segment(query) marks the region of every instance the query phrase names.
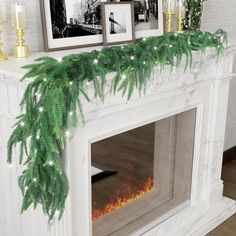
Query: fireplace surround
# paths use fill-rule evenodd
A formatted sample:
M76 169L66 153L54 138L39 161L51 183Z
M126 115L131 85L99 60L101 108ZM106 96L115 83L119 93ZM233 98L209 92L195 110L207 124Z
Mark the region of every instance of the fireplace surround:
M123 132L119 134L91 144L91 161L112 167L114 174L92 183L92 207L93 229L93 235L99 236L108 235L128 235L137 225L141 226L172 209L177 206L184 203L188 204L190 197L193 152L194 142L195 119L196 111L192 109L134 129Z
M69 164L71 187L72 217L78 219L77 224L73 227L74 233L80 232L84 235L101 235L97 222L92 223L92 188L90 178L91 152L91 144L98 141L153 122L191 110L195 110L196 116L194 139L189 139L188 141L194 140L193 157L193 163L188 166L191 177L189 199L173 205L170 209L168 205L162 205L159 214L155 212L155 219L146 214L126 226L122 226L114 231L105 231L102 235L190 235L196 232L204 232L219 223L218 214L223 218L222 213L231 215L235 210L235 202L222 197L223 184L220 178L226 113L228 88L232 63L231 58L226 56L219 64L212 63L215 59L214 55L210 53L207 62L200 68L196 53L194 67L185 73L181 69L170 75L167 69L160 76L159 71L154 71L153 78L161 78L160 84L151 84L146 95L141 98L136 94L135 98L128 104L119 96L112 96L108 94L105 104L99 104L95 101L91 106L87 107L86 114L87 120L86 125L74 129L70 138L68 154L71 158ZM88 211L82 215L78 211L83 206L87 206ZM101 227L104 231L106 226L101 217L98 221L103 222ZM137 206L134 214L140 214ZM202 221L198 227L199 216ZM77 186L77 190L73 191L75 185ZM110 216L104 216L105 221ZM228 208L222 211L221 207ZM179 149L186 151L183 147ZM76 167L77 171L72 169Z
M105 101L102 105L95 98L91 103L83 102L86 124L73 129L67 143L65 163L70 185L70 192L67 200L65 213L61 221L56 221L48 228L47 220L42 214L40 209L27 212L23 215L19 215L21 196L15 182L22 169L15 162L10 170L6 165L0 165L0 173L1 179L10 179L0 190L0 205L7 210L0 211L0 235L39 236L71 236L130 235L134 236L143 235L147 236L166 235L204 235L233 214L236 210L234 201L222 196L223 192L223 183L221 179L221 169L228 96L229 83L232 76L232 64L235 47L227 47L223 58L215 65L216 57L213 51L207 51L207 60L202 64L198 53L195 53L192 68L184 72L184 65L171 74L168 66L162 73L156 68L152 73L153 81L148 86L146 95L141 97L136 93L129 103L119 94L111 96L108 90ZM153 164L157 169L153 168L152 176L155 176L154 172L161 176L159 182L153 177L153 188L159 192L160 200L154 207L150 206L150 201L143 203L145 199L150 197L155 191L153 190L141 197L122 207L118 210L105 215L93 222L93 185L91 181L92 170L91 165L95 161L112 171L116 172L97 181L94 185L115 177L119 171L108 163L99 163L97 158L93 156L95 146L106 139L128 132L134 133L146 125L155 126L156 134L151 138L155 144L153 150ZM18 79L24 72L18 69L21 65L7 62L3 62L0 71L0 141L0 149L4 159L6 155L6 145L7 139L11 132L11 126L19 110L18 105L26 84L19 84ZM181 200L172 204L162 204L173 200L173 187L170 180L176 179L176 188L186 190L176 192L183 196ZM115 220L122 218L126 223L122 222L114 228L110 228L103 221L109 222L108 218L116 215ZM159 156L167 156L160 159L162 163L154 164L159 149ZM167 155L170 150L172 146L176 147L176 155ZM168 162L173 156L183 162ZM157 144L167 146L160 149L156 148ZM185 122L181 122L180 116L185 116ZM179 143L179 145L169 145L170 142ZM185 181L178 181L184 178L188 184L182 185ZM177 171L173 171L173 166L178 166ZM172 178L174 174L179 173L177 178ZM164 171L169 167L173 172ZM22 65L30 63L22 60ZM122 214L129 218L125 220ZM123 213L128 209L129 214ZM142 147L140 142L136 146ZM142 138L146 135L142 132ZM142 208L139 204L145 204ZM8 227L12 224L16 227ZM90 87L91 93L94 88ZM167 167L161 169L162 165ZM153 199L158 200L158 196Z

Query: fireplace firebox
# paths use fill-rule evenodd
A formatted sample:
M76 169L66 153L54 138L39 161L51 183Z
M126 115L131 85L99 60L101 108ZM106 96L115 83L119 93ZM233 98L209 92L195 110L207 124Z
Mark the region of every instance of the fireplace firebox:
M189 202L190 196L194 141L196 113L196 109L192 109L173 116L141 126L95 142L91 144L92 184L92 207L93 235L99 236L114 235L129 235L133 230L146 224L153 219L171 210L181 204Z

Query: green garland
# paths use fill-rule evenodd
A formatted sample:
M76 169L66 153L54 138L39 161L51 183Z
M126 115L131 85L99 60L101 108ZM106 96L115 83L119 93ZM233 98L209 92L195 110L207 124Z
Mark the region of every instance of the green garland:
M85 98L90 101L87 91L87 83L93 84L94 96L104 100L104 89L107 84L106 75L111 72L116 72L111 89L114 93L121 90L123 95L127 94L127 99L131 98L134 89L138 89L140 93L145 92L146 86L153 68L157 66L162 69L167 65L174 67L178 67L184 57L187 66L191 66L192 56L192 51L200 51L204 54L206 48L215 48L218 56L222 54L227 36L223 30L218 30L213 34L208 32L180 33L169 33L163 36L146 38L125 46L105 47L99 52L95 51L67 56L59 60L47 57L37 59L35 64L24 66L28 71L22 79L34 78L25 91L21 104L22 114L18 117L11 136L8 142L8 163L12 162L13 149L18 143L20 148L20 163L24 162L25 169L19 179L19 185L22 191L23 196L22 213L31 205L36 206L41 203L44 212L51 221L57 212L61 216L63 212L68 191L67 179L64 173L62 161L65 144L65 136L69 134L70 124L75 127L78 122L78 111L83 122L83 116L81 100Z
M186 13L186 17L184 21L184 29L189 31L193 31L200 30L202 14L203 10L203 4L205 0L186 0L186 7L187 11Z

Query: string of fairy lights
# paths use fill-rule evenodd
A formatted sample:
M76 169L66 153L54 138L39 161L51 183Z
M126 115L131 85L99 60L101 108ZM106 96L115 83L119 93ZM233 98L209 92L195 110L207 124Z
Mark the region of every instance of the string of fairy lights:
M108 73L115 72L115 77L111 89L114 93L120 91L123 95L127 94L127 101L131 99L134 89L138 89L142 96L147 82L151 80L150 74L155 65L161 68L169 65L172 71L179 67L183 57L188 58L186 66L191 66L192 52L197 51L205 52L206 48L214 48L218 56L222 54L227 37L223 30L219 30L214 33L205 32L169 33L159 37L144 38L135 43L119 46L103 48L100 52L94 51L82 54L70 55L66 57L38 59L36 64L24 66L28 71L23 79L34 78L25 91L21 105L23 109L18 119L8 143L8 159L9 167L12 167L13 148L19 143L21 147L21 158L28 158L24 163L25 169L19 179L19 183L23 196L22 212L27 210L29 206L41 204L46 215L52 220L55 216L60 218L63 213L68 192L68 185L63 164L61 160L65 141L70 138L72 126L76 127L78 118L83 117L83 111L81 105L81 96L87 97L88 86L93 86L94 97L99 97L102 102L105 98L103 93L104 87L108 85L106 80ZM72 120L73 126L68 125Z

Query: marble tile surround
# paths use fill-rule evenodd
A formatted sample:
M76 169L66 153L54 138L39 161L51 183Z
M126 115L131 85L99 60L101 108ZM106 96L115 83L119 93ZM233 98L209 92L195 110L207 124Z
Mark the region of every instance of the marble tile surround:
M108 134L113 134L119 130L133 127L138 124L142 124L190 109L194 107L198 108L194 157L192 191L190 205L180 206L162 218L152 222L144 228L138 230L131 235L137 236L142 234L146 236L186 236L194 235L200 236L205 234L222 222L236 211L235 201L222 197L223 184L220 178L228 96L229 82L232 77L232 55L236 52L236 47L232 46L226 50L223 58L219 64L215 64L215 54L210 49L207 54L207 59L203 67L199 67L199 55L195 53L193 67L184 74L182 67L170 76L168 68L160 75L158 69L153 72L153 77L146 95L140 98L136 93L128 105L125 99L118 95L114 97L107 94L106 102L102 104L95 100L90 103L84 102L87 124L76 129L72 132L73 136L70 143L70 148L66 151L71 158L67 163L67 170L70 180L70 191L64 216L61 222L54 222L51 226L47 226L47 220L43 215L39 207L36 211L30 210L22 215L20 215L21 194L17 185L17 178L22 170L15 159L12 169L5 164L6 156L6 143L11 131L11 127L14 122L14 117L19 114L19 103L27 83L19 83L19 79L25 72L19 68L25 61L4 62L0 68L0 163L0 177L1 181L0 190L0 235L9 236L73 236L78 235L91 236L91 224L89 215L90 195L90 186L83 183L89 183L90 175L89 171L88 146L88 140L101 137ZM41 55L37 53L30 57L26 62L32 62L34 57ZM51 53L53 57L58 57L59 53ZM81 158L73 158L75 152ZM117 122L114 128L114 118ZM80 144L79 154L77 148ZM171 217L172 212L177 213ZM159 222L164 219L163 223Z

